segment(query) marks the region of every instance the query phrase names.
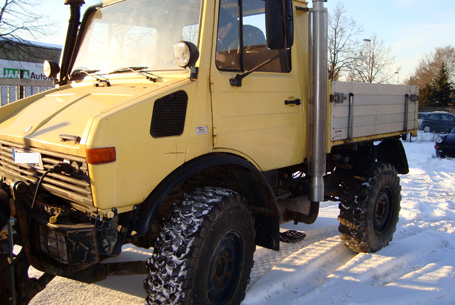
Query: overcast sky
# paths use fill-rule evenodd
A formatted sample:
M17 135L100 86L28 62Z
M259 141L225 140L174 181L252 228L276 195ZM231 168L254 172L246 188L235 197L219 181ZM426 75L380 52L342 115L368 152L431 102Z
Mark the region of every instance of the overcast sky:
M448 45L455 46L455 0L380 0L328 0L326 5L330 14L336 6L338 2L342 2L347 12L347 16L352 18L363 27L363 38L367 39L376 34L379 39L383 40L385 45L391 47L392 54L396 60L396 70L400 70L399 78L400 82L413 74L421 58L427 53L431 52L437 47L443 47ZM63 0L43 0L38 8L42 14L47 14L56 24L59 28L55 35L47 38L42 42L63 45L69 16L69 7L63 4ZM83 11L90 6L100 2L99 0L85 0L86 4L82 7Z

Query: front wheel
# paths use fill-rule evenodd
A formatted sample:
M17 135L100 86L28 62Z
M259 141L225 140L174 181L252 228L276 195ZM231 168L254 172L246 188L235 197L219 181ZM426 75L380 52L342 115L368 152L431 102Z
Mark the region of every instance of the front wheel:
M429 125L425 125L423 128L423 131L426 133L428 133L432 131L431 127Z
M399 217L401 194L400 196L401 188L397 171L391 164L385 163L376 163L367 181L360 181L355 185L347 189L340 203L339 230L341 234L341 238L347 247L356 252L375 252L388 245L391 240L396 229Z
M147 299L147 304L238 304L243 300L251 269L253 265L253 256L255 248L253 227L251 217L241 197L235 192L224 189L206 187L185 195L181 202L173 205L171 217L164 221L160 235L155 242L153 255L148 261L149 276L145 283L149 293Z

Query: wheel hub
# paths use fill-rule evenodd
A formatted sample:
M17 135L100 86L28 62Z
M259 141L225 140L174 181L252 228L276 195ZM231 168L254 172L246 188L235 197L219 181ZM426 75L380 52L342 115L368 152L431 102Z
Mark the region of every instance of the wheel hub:
M223 251L220 257L216 260L215 265L215 271L212 278L216 283L218 287L222 287L223 285L223 279L230 280L228 279L231 275L229 268L229 264L233 261L229 256L229 254L225 251Z
M375 231L379 234L383 233L387 228L390 222L390 218L391 214L393 201L391 196L391 191L386 187L380 191L378 195L375 207L374 220L374 227Z
M238 232L233 231L225 235L218 244L212 256L208 279L208 297L211 304L221 304L223 301L228 300L233 293L238 281L240 277L243 252L243 241Z

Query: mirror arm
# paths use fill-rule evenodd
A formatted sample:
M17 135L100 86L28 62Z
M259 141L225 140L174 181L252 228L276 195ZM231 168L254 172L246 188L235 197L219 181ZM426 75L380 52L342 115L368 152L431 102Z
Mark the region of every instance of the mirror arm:
M247 76L256 71L267 64L276 59L280 57L285 53L287 49L282 49L278 54L270 58L252 69L246 72L241 74L237 74L236 76L230 79L230 85L236 87L241 87L242 85L242 80Z

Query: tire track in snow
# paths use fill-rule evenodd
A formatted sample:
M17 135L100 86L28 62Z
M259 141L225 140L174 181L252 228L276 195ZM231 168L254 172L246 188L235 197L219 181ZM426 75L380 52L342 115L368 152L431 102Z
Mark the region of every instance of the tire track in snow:
M282 254L277 254L271 264L289 255L278 263L269 271L258 279L253 280L248 289L247 295L242 305L276 304L288 302L295 304L332 304L349 303L356 304L373 303L378 300L377 304L385 304L382 293L386 290L392 294L409 293L406 299L416 299L413 295L416 290L428 303L434 301L441 295L436 291L441 290L444 294L453 289L454 283L453 274L454 266L440 261L453 253L448 241L435 232L423 231L394 242L387 247L376 253L367 253L355 254L344 246L335 232L330 237L319 235L309 244L298 249L298 245L294 245L284 250ZM426 278L432 279L425 283ZM434 282L438 283L436 288ZM394 304L391 298L390 303Z
M323 283L327 276L352 259L356 254L344 246L338 235L337 228L332 226L330 231L321 234L317 234L306 240L306 246L298 245L286 247L281 254L277 254L271 261L277 264L257 280L253 275L251 284L248 288L246 297L241 305L249 305L278 304L287 299L292 299L296 297L296 293L300 294L309 292ZM256 274L260 272L255 270Z
M315 289L292 300L291 304L375 304L379 305L386 304L402 304L405 299L407 304L439 304L441 297L453 290L454 286L454 262L449 258L453 252L448 241L435 232L426 231L394 243L376 253L358 254L331 274L327 276L325 282Z
M253 268L251 273L249 286L247 288L247 292L253 285L257 281L275 266L291 255L313 243L320 241L324 239L339 235L336 225L325 228L306 232L307 236L304 240L296 243L286 243L280 242L280 251L268 250L262 250L268 253L264 255L255 255Z
M363 253L359 254L345 266L337 271L341 273L344 272L349 273L349 276L359 281L364 282L370 285L383 286L393 282L401 278L410 272L417 270L424 266L430 257L434 260L443 250L447 248L448 242L439 235L430 231L426 231L398 241L381 250L376 253ZM363 271L368 270L368 272Z

